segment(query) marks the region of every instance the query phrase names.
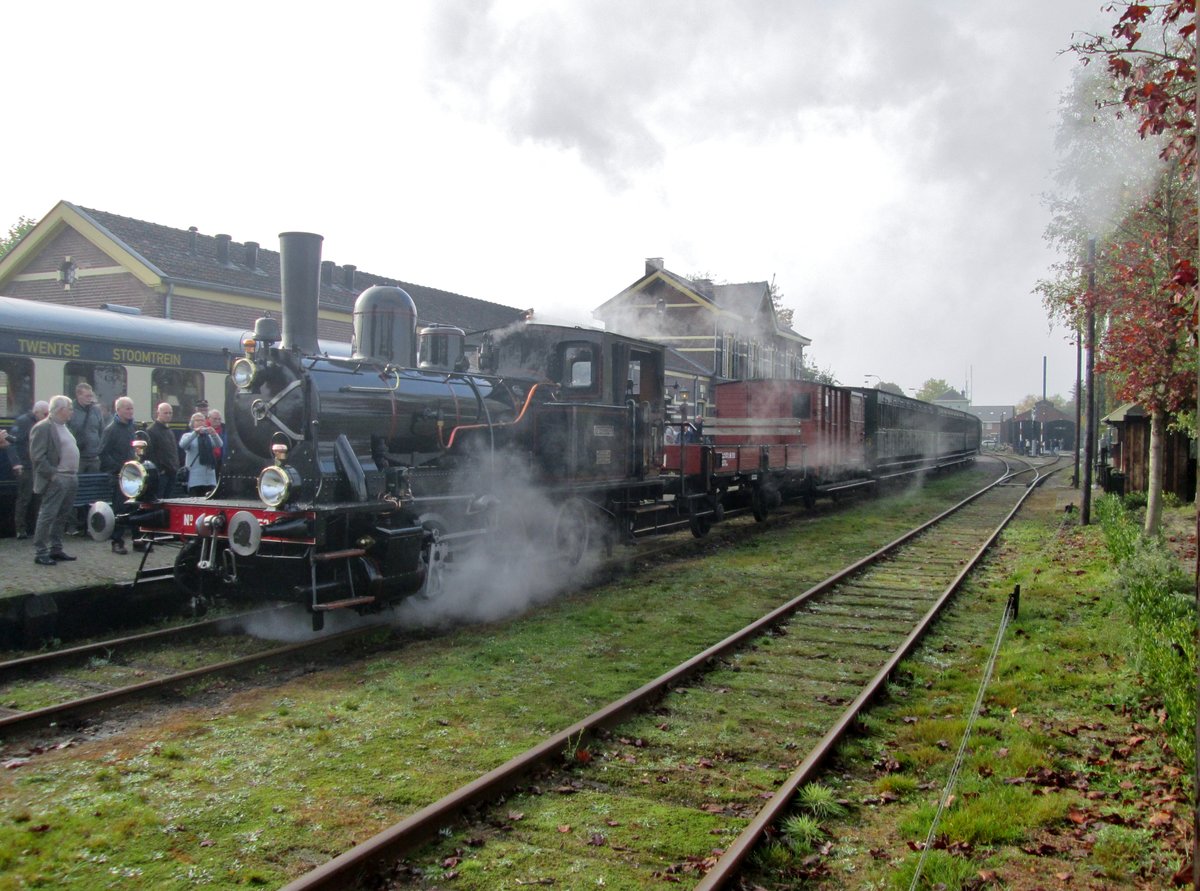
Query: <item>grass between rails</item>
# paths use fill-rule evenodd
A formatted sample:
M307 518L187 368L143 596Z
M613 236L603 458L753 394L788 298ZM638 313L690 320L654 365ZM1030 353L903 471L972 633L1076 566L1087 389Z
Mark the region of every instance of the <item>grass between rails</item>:
M1010 625L959 777L916 888L1162 888L1192 881L1188 864L1192 794L1189 761L1173 749L1161 723L1165 710L1134 670L1132 627L1099 526L1082 529L1061 513L1063 490L1037 494L994 552L986 573L960 594L956 605L902 671L887 700L871 711L864 734L843 744L824 781L849 810L844 817L821 821L822 843L816 856L790 848L786 834L758 854L752 879L761 888L908 889L966 723L1007 596L1015 584L1021 584L1020 617ZM1172 518L1178 527L1194 529L1194 511L1186 508Z
M595 592L568 597L515 620L447 632L352 666L233 696L220 709L177 711L161 723L53 753L37 754L0 774L0 889L34 887L273 887L350 846L703 648L852 558L868 553L890 539L914 517L935 513L935 505L980 485L982 470L934 480L924 489L877 502L864 502L703 559L664 566Z

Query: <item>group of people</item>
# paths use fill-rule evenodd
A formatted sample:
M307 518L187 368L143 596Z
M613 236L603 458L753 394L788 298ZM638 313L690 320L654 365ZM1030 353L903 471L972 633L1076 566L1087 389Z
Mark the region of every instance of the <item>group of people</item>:
M63 550L63 536L80 528L80 519L74 505L80 473L106 473L113 479L113 505L124 503L117 481L122 465L136 456L133 444L136 432L134 401L125 395L115 399L113 416L105 423L90 383L78 383L74 402L63 394L35 403L31 410L18 418L11 432L0 431L0 449L10 450L9 463L16 478L15 529L17 539L29 538L28 518L31 505L39 499L33 536L36 564L48 566L77 559ZM191 417L190 428L178 441L169 426L175 410L168 401L157 405L154 422L147 428L145 458L159 468L159 498L175 495L207 496L214 489L226 440L222 415L201 400ZM111 550L118 554L127 554L123 529L119 523L111 536Z

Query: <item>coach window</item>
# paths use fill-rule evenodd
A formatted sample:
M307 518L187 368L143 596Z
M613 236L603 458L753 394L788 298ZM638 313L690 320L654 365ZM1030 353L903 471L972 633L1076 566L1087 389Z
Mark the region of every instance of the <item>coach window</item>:
M67 362L64 372L64 395L74 398L76 385L84 381L92 386L96 397L96 402L105 418L111 415L116 398L127 394L127 386L126 369L120 365L80 362Z
M12 418L31 409L33 401L33 360L14 358L11 359L0 359L0 417Z
M171 404L174 410L174 420L186 422L197 402L204 398L203 377L200 372L175 369L160 369L153 370L151 381L151 402L154 407L164 402Z

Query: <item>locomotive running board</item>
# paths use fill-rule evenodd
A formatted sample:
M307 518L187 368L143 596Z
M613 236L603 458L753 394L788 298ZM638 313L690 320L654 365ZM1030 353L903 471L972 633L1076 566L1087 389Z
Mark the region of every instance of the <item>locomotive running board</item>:
M324 603L313 604L312 609L316 611L325 611L357 606L371 604L376 602L375 596L364 596Z

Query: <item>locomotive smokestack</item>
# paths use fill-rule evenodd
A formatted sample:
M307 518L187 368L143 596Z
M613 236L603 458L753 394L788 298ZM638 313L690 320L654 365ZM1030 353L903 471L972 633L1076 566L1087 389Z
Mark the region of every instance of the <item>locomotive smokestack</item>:
M318 313L322 236L314 233L287 232L279 234L280 248L282 330L282 348L295 349L305 354L318 354Z

